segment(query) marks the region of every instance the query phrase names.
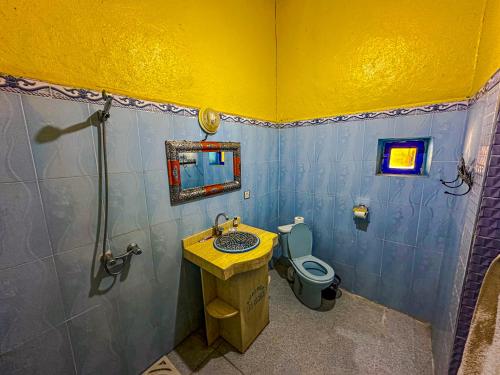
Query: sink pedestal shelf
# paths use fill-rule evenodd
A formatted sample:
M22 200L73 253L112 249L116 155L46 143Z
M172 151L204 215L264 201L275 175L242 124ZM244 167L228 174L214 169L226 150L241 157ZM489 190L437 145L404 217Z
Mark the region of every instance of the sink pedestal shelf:
M220 335L242 353L246 351L250 345L269 322L268 271L268 262L272 255L272 249L277 243L277 234L241 224L238 229L258 235L260 242L259 246L249 252L233 254L220 252L213 247L213 238L202 241L211 235L211 229L191 236L183 240L184 257L201 268L201 274L205 314L207 341L210 346ZM227 230L232 223L228 222L222 226Z

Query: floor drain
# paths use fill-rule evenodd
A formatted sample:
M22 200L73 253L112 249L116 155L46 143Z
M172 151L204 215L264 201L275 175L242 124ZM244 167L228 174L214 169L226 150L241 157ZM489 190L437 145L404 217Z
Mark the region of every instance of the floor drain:
M155 363L141 375L176 375L181 375L180 373L170 361L166 356L163 356Z

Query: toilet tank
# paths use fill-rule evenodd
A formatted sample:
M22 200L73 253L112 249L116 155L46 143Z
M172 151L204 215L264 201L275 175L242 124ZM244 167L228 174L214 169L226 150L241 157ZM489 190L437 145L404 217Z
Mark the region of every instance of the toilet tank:
M286 258L289 258L288 242L288 235L292 228L294 224L288 224L286 225L278 226L279 240L280 245L282 250L282 256Z

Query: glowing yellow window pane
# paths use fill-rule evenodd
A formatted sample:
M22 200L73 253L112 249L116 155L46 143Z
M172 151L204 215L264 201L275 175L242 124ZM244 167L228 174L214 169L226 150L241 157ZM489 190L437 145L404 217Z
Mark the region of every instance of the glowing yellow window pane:
M415 165L417 152L417 148L413 147L414 148L392 148L390 152L389 159L389 168L394 169L414 169Z

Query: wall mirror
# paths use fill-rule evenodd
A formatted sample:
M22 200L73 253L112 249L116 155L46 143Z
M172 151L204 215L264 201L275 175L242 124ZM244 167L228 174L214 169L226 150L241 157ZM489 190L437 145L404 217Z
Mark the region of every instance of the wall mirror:
M212 195L240 189L241 185L240 142L213 142L203 141L199 142L185 141L166 141L166 148L171 204L174 205Z

